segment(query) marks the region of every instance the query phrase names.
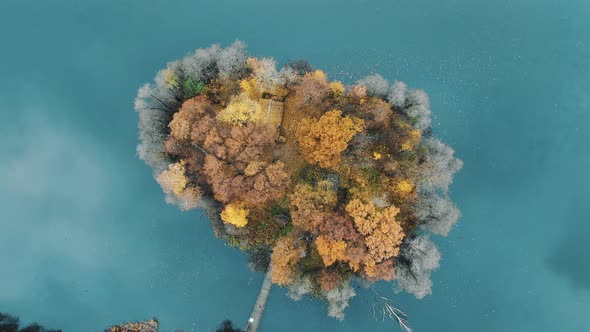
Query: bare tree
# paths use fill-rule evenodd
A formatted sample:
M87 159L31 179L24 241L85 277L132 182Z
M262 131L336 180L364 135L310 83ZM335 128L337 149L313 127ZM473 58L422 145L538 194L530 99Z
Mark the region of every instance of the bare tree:
M383 98L388 94L389 86L389 82L379 74L374 74L357 81L356 84L365 86L367 90L367 94L370 96L375 96Z
M440 254L435 244L427 237L423 236L419 236L409 240L405 243L396 262L397 280L396 291L406 291L413 294L419 299L431 293L432 282L430 278L431 272L438 268L440 259Z

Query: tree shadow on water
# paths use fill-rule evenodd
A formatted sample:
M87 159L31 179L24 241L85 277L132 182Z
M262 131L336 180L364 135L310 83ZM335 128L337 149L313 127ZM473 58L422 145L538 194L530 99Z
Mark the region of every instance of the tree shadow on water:
M567 217L570 221L566 222L567 229L563 237L547 258L546 263L549 269L567 280L575 290L584 290L590 292L590 261L587 256L590 251L590 207L584 202L582 197L577 197L572 201Z

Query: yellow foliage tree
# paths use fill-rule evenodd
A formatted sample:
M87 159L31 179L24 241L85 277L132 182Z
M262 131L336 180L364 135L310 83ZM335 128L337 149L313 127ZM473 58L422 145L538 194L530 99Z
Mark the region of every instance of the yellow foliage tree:
M410 131L409 130L408 136L401 145L401 150L404 151L408 151L413 149L420 142L421 138L421 133L418 129L414 129Z
M232 100L227 107L218 113L217 118L222 122L235 126L242 126L248 122L258 122L264 119L262 109L259 103L249 98L246 93L242 93Z
M345 260L346 258L345 253L347 245L344 241L334 241L330 240L323 236L319 236L315 241L319 253L323 261L325 266L330 266L338 260Z
M348 143L355 134L363 130L364 126L363 120L353 116L347 116L343 117L341 110L332 110L324 114L317 120L306 118L302 119L297 128L296 135L299 147L307 161L312 164L317 164L324 168L329 168L337 166L341 160L341 153L348 147Z
M327 79L327 77L325 73L321 70L315 70L311 75L318 80L326 81Z
M179 195L183 192L186 186L189 181L185 174L185 170L186 164L185 160L180 160L179 162L169 165L168 169L163 171L157 178L157 181L161 186L163 190L166 194L170 194Z
M353 219L358 230L365 238L365 244L369 250L369 254L376 263L395 256L399 253L399 247L405 235L401 226L394 218L399 213L399 209L394 206L388 207L379 211L373 203L364 203L358 199L352 199L346 207L346 211Z
M250 79L245 79L241 81L240 82L240 86L242 90L249 98L254 100L258 99L261 95L261 93L255 78L248 78Z
M246 226L248 222L247 217L250 211L242 205L244 204L238 203L232 203L227 205L221 213L221 219L225 222L234 225L239 228Z
M344 84L342 82L338 81L334 81L329 84L329 86L330 90L333 95L337 96L341 96L344 94L345 90Z
M410 194L413 190L414 189L414 185L410 181L406 180L400 180L396 182L394 189L395 192L403 196Z

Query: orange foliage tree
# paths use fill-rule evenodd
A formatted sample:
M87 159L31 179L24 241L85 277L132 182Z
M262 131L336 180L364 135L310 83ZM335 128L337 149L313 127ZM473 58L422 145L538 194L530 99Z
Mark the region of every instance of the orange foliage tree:
M320 236L316 238L315 243L321 256L325 266L330 266L338 260L346 260L345 252L347 245L344 241L333 241L328 239L324 236Z
M328 211L334 207L337 201L337 196L332 183L329 181L320 181L314 186L303 183L296 186L293 192L289 197L291 215L293 223L297 226L305 230L310 231L314 230L316 225L315 221L322 217L323 213Z
M359 231L365 238L365 243L371 256L375 262L379 262L397 255L399 251L399 246L405 235L401 226L394 218L400 212L398 208L391 206L379 211L373 203L364 203L358 199L352 199L346 207L347 213L352 217L356 226Z
M341 153L348 147L348 143L355 134L363 130L363 121L357 117L351 116L347 116L343 117L341 110L332 110L324 114L317 120L306 118L302 119L296 131L296 137L299 144L299 147L307 161L312 164L318 164L320 167L329 168L337 166L341 160Z
M304 245L301 241L289 236L278 239L271 256L271 276L273 283L281 285L288 285L293 281L295 273L295 265L300 261L304 251Z

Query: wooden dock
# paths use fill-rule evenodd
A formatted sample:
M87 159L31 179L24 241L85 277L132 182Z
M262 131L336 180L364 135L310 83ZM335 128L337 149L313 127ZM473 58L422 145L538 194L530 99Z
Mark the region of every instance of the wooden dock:
M268 270L263 281L257 300L250 318L247 325L245 329L246 332L256 332L263 314L268 297L272 287L271 272L270 265Z

